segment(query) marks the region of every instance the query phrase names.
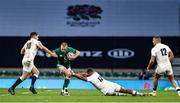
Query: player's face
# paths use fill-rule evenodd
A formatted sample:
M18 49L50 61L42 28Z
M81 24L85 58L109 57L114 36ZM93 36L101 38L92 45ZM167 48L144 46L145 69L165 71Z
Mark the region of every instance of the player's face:
M62 46L61 44L61 51L64 52L67 50L67 46Z
M154 37L152 41L153 45L156 45L156 39Z
M39 39L39 35L35 35L34 37L37 41Z

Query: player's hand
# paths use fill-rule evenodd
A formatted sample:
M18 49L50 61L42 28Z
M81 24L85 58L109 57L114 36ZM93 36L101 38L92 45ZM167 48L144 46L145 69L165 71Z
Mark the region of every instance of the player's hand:
M57 55L54 53L49 54L53 57L57 58Z
M71 59L71 61L76 59L77 58L74 54L73 56L70 57L72 58L68 58L70 61Z
M69 61L68 57L66 55L64 58L65 61Z
M72 70L70 71L72 76L76 75L74 74L76 73Z

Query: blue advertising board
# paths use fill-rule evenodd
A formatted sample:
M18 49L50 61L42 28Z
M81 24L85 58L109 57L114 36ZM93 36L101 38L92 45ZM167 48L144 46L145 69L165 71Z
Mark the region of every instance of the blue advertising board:
M151 80L109 80L120 85L128 89L141 90L148 90L153 88L153 81ZM38 79L35 85L37 87L35 88L48 89L61 89L63 85L63 80L61 79ZM69 86L69 89L95 89L95 88L91 83L80 80L72 79ZM16 80L17 79L0 79L0 88L9 88ZM172 87L172 86L168 80L160 80L159 82L158 89L163 90L168 87ZM32 80L28 79L23 82L23 83L18 86L18 88L29 88L30 86L31 81ZM180 80L177 81L180 83Z

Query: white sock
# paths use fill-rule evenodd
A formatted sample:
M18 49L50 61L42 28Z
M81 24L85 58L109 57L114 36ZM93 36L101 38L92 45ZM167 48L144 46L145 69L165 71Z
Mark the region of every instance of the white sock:
M34 74L32 75L38 78L38 74Z
M21 76L20 78L23 82L25 79L24 80Z
M153 93L156 93L155 89L154 91L153 89Z
M176 87L175 89L177 90L180 89L180 87Z
M176 87L176 90L179 95L180 93L180 87Z
M118 96L126 96L128 94L116 92L115 95Z
M137 91L133 90L133 93L131 94L136 95L137 93Z

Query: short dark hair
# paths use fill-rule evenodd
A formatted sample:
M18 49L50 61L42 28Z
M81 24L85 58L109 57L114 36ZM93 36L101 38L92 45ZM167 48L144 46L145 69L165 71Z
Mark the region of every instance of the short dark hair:
M30 35L30 37L37 36L39 34L36 32L31 32Z
M61 44L63 47L68 46L67 42L62 42Z
M162 38L158 35L154 35L153 38L157 38L161 39Z
M93 72L95 71L91 68L88 68L87 72L88 74Z
M159 41L161 41L161 37L158 35L154 35L156 36L152 36L154 37L152 38L159 39Z

